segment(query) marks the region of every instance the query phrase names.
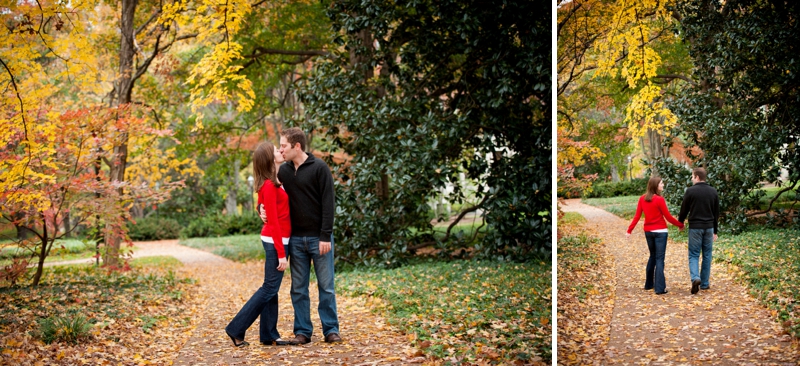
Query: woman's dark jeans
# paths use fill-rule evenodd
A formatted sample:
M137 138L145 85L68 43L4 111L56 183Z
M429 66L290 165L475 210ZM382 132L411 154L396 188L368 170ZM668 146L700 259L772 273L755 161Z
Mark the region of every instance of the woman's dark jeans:
M277 270L278 264L277 252L272 243L262 242L266 255L265 262L264 281L261 287L251 297L225 329L228 334L240 340L244 340L246 331L259 316L261 317L260 326L260 341L266 342L279 339L280 335L277 330L278 310L278 292L280 288L284 272ZM289 252L288 247L283 247L288 259Z
M646 269L646 276L645 289L654 289L655 293L663 293L666 289L666 285L664 273L665 259L665 255L667 243L668 233L664 232L645 232L646 239L650 254Z

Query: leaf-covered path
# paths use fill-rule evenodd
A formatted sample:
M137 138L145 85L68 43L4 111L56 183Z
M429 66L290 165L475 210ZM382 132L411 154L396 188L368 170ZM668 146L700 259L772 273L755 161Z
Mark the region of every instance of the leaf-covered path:
M389 326L382 317L370 311L369 301L379 300L360 298L349 298L337 293L337 301L341 332L344 342L333 344L324 343L317 311L318 297L316 282L312 281L309 288L314 332L311 343L300 346L265 346L260 344L258 339L259 319L252 325L245 336L250 346L239 348L234 347L223 329L261 284L263 280L263 262L238 263L203 251L179 245L175 239L156 242L137 242L133 258L166 255L173 256L185 264L179 270L182 275L196 279L199 287L200 298L194 299L195 305L190 316L194 325L190 334L172 335L177 338L188 339L172 358L174 365L261 365L265 364L288 365L346 364L350 365L401 364L428 362L416 349L412 348L406 336ZM283 338L292 338L293 311L289 293L291 279L288 273L284 277L279 295L280 305L278 329ZM88 263L90 259L51 264ZM143 355L145 361L149 355Z
M183 267L191 277L198 279L202 292L206 296L198 314L202 319L174 360L174 365L211 365L310 364L333 364L366 365L417 362L425 359L416 358L405 336L395 331L378 315L371 313L363 298L349 298L337 293L337 301L341 332L344 342L331 345L323 341L316 307L317 301L316 283L312 281L310 288L314 333L311 344L299 346L265 346L260 344L258 339L259 319L252 325L245 336L250 346L235 349L223 329L263 281L263 264L255 262L242 264L230 262L222 264L202 262L187 264ZM280 303L280 316L277 328L283 338L292 338L293 313L289 292L291 280L287 273L284 278L279 295Z
M629 222L603 210L583 204L578 200L569 200L560 208L566 212L577 212L587 218L586 229L599 236L616 263L616 296L606 348L603 353L605 359L600 364L631 365L647 364L652 365L800 365L800 353L797 345L775 320L771 313L749 294L747 289L735 281L735 276L724 262L713 262L710 289L691 296L686 245L668 241L665 265L665 275L669 294L655 295L652 290L644 290L645 267L649 256L641 227L641 221L629 239L624 236Z

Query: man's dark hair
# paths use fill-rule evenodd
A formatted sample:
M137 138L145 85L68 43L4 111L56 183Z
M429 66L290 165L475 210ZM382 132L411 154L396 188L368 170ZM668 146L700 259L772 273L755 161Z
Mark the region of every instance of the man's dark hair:
M291 145L291 148L294 148L295 144L300 143L302 151L306 151L306 137L304 133L301 129L296 127L292 127L281 131L280 135L286 138L287 142Z
M695 175L699 181L701 181L705 182L707 177L707 174L705 169L703 168L695 168L693 171L693 175Z

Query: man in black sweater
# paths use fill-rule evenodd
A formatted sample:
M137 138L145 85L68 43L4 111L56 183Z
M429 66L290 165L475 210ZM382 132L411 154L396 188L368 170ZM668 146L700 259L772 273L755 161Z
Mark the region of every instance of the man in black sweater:
M289 242L290 264L292 281L291 288L291 296L294 309L294 343L302 344L309 343L313 332L310 314L309 281L310 266L313 262L318 283L319 295L318 310L325 342L341 342L334 286L333 229L335 200L332 175L329 167L321 160L306 152L306 136L299 128L289 128L281 132L280 151L286 162L279 168L278 177L287 193L289 198L291 226L291 236Z
M718 237L719 198L716 190L706 183L707 172L702 168L695 168L692 177L693 186L687 189L683 198L678 220L683 223L688 215L688 260L692 286L691 293L695 294L701 289L705 290L709 288L709 281L711 270L713 243ZM702 266L698 272L698 262L702 251Z

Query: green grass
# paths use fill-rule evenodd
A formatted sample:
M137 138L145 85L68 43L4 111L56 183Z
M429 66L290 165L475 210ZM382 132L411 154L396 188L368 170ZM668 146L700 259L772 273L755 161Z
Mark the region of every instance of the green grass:
M133 268L160 268L169 270L173 270L183 265L179 260L174 257L170 256L152 256L150 257L146 257L138 258L131 260L129 264Z
M479 358L487 358L504 363L525 362L541 359L550 364L551 352L550 322L551 318L551 266L549 262L515 264L484 261L458 261L454 262L430 262L388 270L353 271L341 275L337 280L337 291L350 295L362 295L375 296L386 301L386 306L382 308L391 322L416 338L415 346L434 356L449 359L454 357L461 362L471 362Z
M470 219L464 219L458 224L454 226L451 230L451 237L460 233L466 238L472 238L475 234L475 230L481 226L482 221L480 218L473 223ZM433 227L434 233L440 237L443 238L447 231L448 223L440 223ZM485 232L488 228L484 225L481 229L481 232Z
M565 225L578 225L588 222L581 214L574 212L565 212L563 216L558 220L558 226Z
M787 209L791 207L794 202L797 198L797 191L796 190L792 191L783 192L778 199L773 205L773 209L782 208ZM760 199L760 209L766 209L769 203L777 194L782 188L778 187L762 188L766 195ZM794 209L800 209L800 203L794 205Z
M608 198L597 198L583 199L582 202L588 205L591 205L605 210L611 213L621 217L627 220L631 220L635 214L637 205L640 195L635 196L624 196Z
M800 337L800 230L763 229L748 232L735 236L722 235L714 245L714 261L727 261L741 270L740 277L748 286L752 294L768 307L777 312L779 320L794 337ZM712 270L712 287L713 285L713 268Z
M260 239L260 235L241 235L218 237L202 238L180 239L179 244L210 252L229 259L242 262L252 260L264 259L265 255L263 247Z

